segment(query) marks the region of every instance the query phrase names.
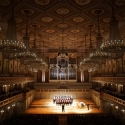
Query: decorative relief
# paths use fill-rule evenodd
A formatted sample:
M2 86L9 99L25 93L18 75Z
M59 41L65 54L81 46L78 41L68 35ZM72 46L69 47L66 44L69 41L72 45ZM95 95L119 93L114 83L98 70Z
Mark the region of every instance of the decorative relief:
M59 24L58 27L61 28L67 28L68 26L68 24Z
M42 20L44 22L49 23L53 21L53 18L49 17L43 17Z
M39 28L41 27L40 24L33 24L29 26L32 28L36 28L34 27Z
M23 9L22 8L21 13L26 15L27 13L26 12L28 11L28 15L33 15L34 14L34 10L30 9Z
M48 33L54 33L56 31L52 29L49 29L45 31Z
M52 41L56 40L56 38L55 37L51 37L51 38L48 39Z
M64 37L68 35L66 34L62 33L64 34L59 34L60 37Z
M61 15L65 15L69 13L69 9L65 8L60 8L59 10L58 8L56 12Z
M76 0L76 3L79 5L86 5L90 3L92 1L90 0Z
M15 18L16 23L21 23L23 20L20 18Z
M87 28L91 27L89 26L91 25L92 27L90 28L94 28L96 26L92 24L87 24L87 25L84 26Z
M108 23L111 21L111 18L105 18L104 17L103 22Z
M71 32L73 33L77 33L81 31L78 29L72 29Z
M104 12L104 10L102 9L95 9L90 12L94 15L97 15L97 11L99 14L103 14Z
M50 2L50 0L35 0L35 3L41 5L48 5Z
M115 3L117 6L124 6L125 4L125 0L116 0Z
M105 30L100 30L100 33L103 33L104 31ZM94 31L97 33L98 33L98 30Z
M9 5L10 3L10 1L8 0L0 0L0 5L5 6Z
M22 33L26 33L26 30L22 30ZM30 33L30 30L28 30L27 33Z
M84 18L82 17L77 17L73 18L73 21L77 23L83 22L84 20Z

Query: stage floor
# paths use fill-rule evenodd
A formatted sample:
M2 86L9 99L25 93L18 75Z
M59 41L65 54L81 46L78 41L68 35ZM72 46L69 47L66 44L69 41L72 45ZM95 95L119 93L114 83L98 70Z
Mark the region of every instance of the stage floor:
M73 104L71 105L65 105L65 112L62 112L62 108L61 105L58 105L54 104L52 99L37 99L39 100L35 100L32 102L27 110L21 113L28 114L85 114L100 113L104 113L101 109L96 106L94 102L90 99L75 99L73 100ZM83 108L79 108L78 105L80 102L89 103L89 109L88 111L86 104Z

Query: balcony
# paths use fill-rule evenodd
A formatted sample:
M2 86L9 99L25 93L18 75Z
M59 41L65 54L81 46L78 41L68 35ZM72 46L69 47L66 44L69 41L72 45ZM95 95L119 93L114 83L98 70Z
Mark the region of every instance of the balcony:
M93 77L92 76L91 81L96 82L104 82L117 83L125 83L125 77Z
M16 82L33 82L34 81L34 77L0 77L0 83L13 82L13 83Z

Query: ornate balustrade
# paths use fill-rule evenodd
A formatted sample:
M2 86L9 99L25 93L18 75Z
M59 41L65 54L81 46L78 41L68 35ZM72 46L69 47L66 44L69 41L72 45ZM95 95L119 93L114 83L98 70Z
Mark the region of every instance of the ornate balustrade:
M123 106L125 106L125 100L123 100L113 96L106 93L102 92L101 97L104 99L117 103Z
M11 82L33 82L34 81L34 77L0 77L0 83Z
M105 82L118 83L125 83L125 77L93 77L92 76L91 81L98 82Z
M105 100L108 100L110 102L114 102L120 105L125 106L125 100L120 99L120 98L110 95L104 92L99 92L95 90L91 89L91 93L95 95L95 96L99 96L101 98Z
M90 89L36 89L35 92L90 92Z
M30 91L26 93L25 94L25 98L27 98L33 95L35 91L33 90Z
M98 97L100 97L100 92L96 91L92 89L90 90L92 95L94 95Z
M21 93L17 95L11 97L3 100L1 101L0 102L0 107L1 107L13 102L17 102L19 100L28 98L28 97L33 95L34 94L34 90L32 90L30 91L25 93Z
M23 99L24 95L23 93L16 95L2 101L0 101L0 107L4 106L10 103L15 102L19 100Z

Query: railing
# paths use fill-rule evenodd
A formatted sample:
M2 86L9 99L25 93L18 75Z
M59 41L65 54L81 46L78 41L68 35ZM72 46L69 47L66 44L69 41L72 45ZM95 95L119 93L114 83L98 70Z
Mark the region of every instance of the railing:
M90 89L36 89L35 92L90 92Z
M92 76L91 81L100 82L108 82L115 83L113 82L117 83L119 82L120 83L125 83L125 77L93 77Z
M25 82L23 81L28 82L33 82L34 80L34 78L32 77L0 77L0 81L1 83L8 82Z
M30 91L25 93L21 93L17 95L11 97L4 100L0 101L0 107L1 107L13 102L17 102L18 100L25 99L30 96L34 94L34 90L32 90Z
M19 94L9 98L2 101L0 101L0 107L4 106L10 103L14 102L18 100L23 99L24 96L22 92L21 94Z
M120 99L111 95L104 93L103 91L101 95L102 98L107 100L112 101L119 104L123 106L125 106L125 100Z
M25 94L25 96L26 98L34 94L35 91L33 90L30 91Z
M119 104L123 106L125 106L125 100L123 100L114 96L108 94L104 92L99 92L95 90L93 90L91 89L92 94L94 94L96 96L100 96L102 99L114 102Z
M100 97L101 95L99 94L101 93L92 89L90 90L93 95Z

